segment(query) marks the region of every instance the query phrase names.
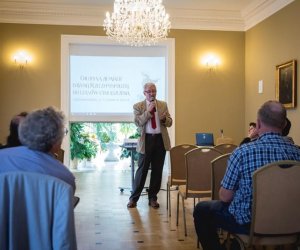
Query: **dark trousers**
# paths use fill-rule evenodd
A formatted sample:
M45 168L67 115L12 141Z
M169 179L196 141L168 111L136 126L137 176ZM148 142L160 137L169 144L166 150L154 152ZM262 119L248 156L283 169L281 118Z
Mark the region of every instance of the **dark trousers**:
M229 203L225 203L217 200L212 201L207 201L199 202L196 206L193 213L194 219L195 228L197 233L198 238L202 246L203 250L217 250L222 249L219 240L217 232L219 228L221 228L232 233L249 234L250 224L251 223L243 225L238 224L233 216L228 212Z
M148 197L150 201L150 199L157 200L157 194L159 191L161 186L162 174L165 157L166 152L164 147L163 140L161 134L154 135L146 134L145 141L145 154L139 154L138 167L135 175L133 191L130 197L130 200L137 202L143 190L148 172L150 164L151 164L151 168L150 185L148 191Z

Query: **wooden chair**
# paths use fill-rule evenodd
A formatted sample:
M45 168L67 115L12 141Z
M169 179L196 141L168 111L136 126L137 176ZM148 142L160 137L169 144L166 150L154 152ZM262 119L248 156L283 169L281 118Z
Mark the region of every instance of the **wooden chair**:
M223 144L219 144L214 147L215 148L220 151L224 154L228 153L232 153L238 146L234 144L228 143L221 143Z
M227 168L227 162L231 154L229 153L219 156L212 161L211 160L212 182L212 192L211 196L212 200L219 200L219 190L221 185L220 184L223 178Z
M229 158L231 154L227 153L220 156L211 161L212 180L212 188L211 199L214 200L219 200L219 190L221 186L221 182L223 178L227 168L227 163ZM221 229L220 229L218 234L219 234L220 239L225 239L229 240L230 234L226 233ZM197 245L199 249L199 240L197 244Z
M299 243L300 227L300 162L292 161L282 161L269 164L255 171L253 175L253 192L252 215L251 226L249 235L233 235L238 241L242 249L252 248L252 246L261 245L265 246L270 245L280 245L295 244Z
M194 198L194 207L195 205L195 199L198 198L211 197L211 161L222 154L222 153L217 150L213 148L207 147L202 147L191 150L185 154L186 172L187 179L186 180L186 185L179 186L177 197L177 215L176 224L178 227L179 209L179 197L183 198L182 199L182 203L183 215L184 222L185 236L187 236L186 220L185 205L184 200L188 198Z
M63 163L64 163L64 150L60 148L55 154L54 154L56 159Z
M216 139L216 145L223 144L234 144L234 140L232 138L225 136L221 137L220 137Z
M177 186L181 185L185 185L186 181L186 176L185 157L185 153L193 149L197 148L197 146L195 145L186 144L183 144L172 147L170 150L171 173L168 177L167 186L167 209L169 209L169 216L171 216L171 195L170 197L171 191L170 193L172 185L173 186Z

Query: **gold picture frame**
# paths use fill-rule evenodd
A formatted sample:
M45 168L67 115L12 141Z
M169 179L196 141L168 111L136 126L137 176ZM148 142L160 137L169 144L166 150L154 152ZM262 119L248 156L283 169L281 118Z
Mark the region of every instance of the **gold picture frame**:
M296 60L292 60L285 63L276 66L276 100L277 100L281 103L287 108L295 108L297 103L296 97L296 89L297 77L296 70L297 62Z

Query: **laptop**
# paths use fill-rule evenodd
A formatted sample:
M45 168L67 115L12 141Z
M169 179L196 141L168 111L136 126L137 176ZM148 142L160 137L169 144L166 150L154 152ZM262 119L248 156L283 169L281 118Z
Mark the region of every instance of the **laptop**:
M214 146L214 138L212 133L196 133L196 145L199 146Z

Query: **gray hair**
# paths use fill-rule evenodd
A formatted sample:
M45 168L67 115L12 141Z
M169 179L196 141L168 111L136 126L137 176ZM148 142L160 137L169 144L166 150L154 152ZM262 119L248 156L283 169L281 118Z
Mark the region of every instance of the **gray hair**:
M64 128L64 116L62 112L57 110L52 107L46 107L48 108L37 110L32 112L23 120L19 126L19 136L21 143L31 149L40 151L45 152L49 152L55 144L63 142L62 141L65 133Z
M148 87L153 86L156 88L156 85L155 84L151 82L146 82L148 83L145 83L143 87L144 91L148 88Z
M266 125L275 128L283 129L286 123L286 110L285 108L280 102L271 100L266 102L265 102L258 111L258 118Z

